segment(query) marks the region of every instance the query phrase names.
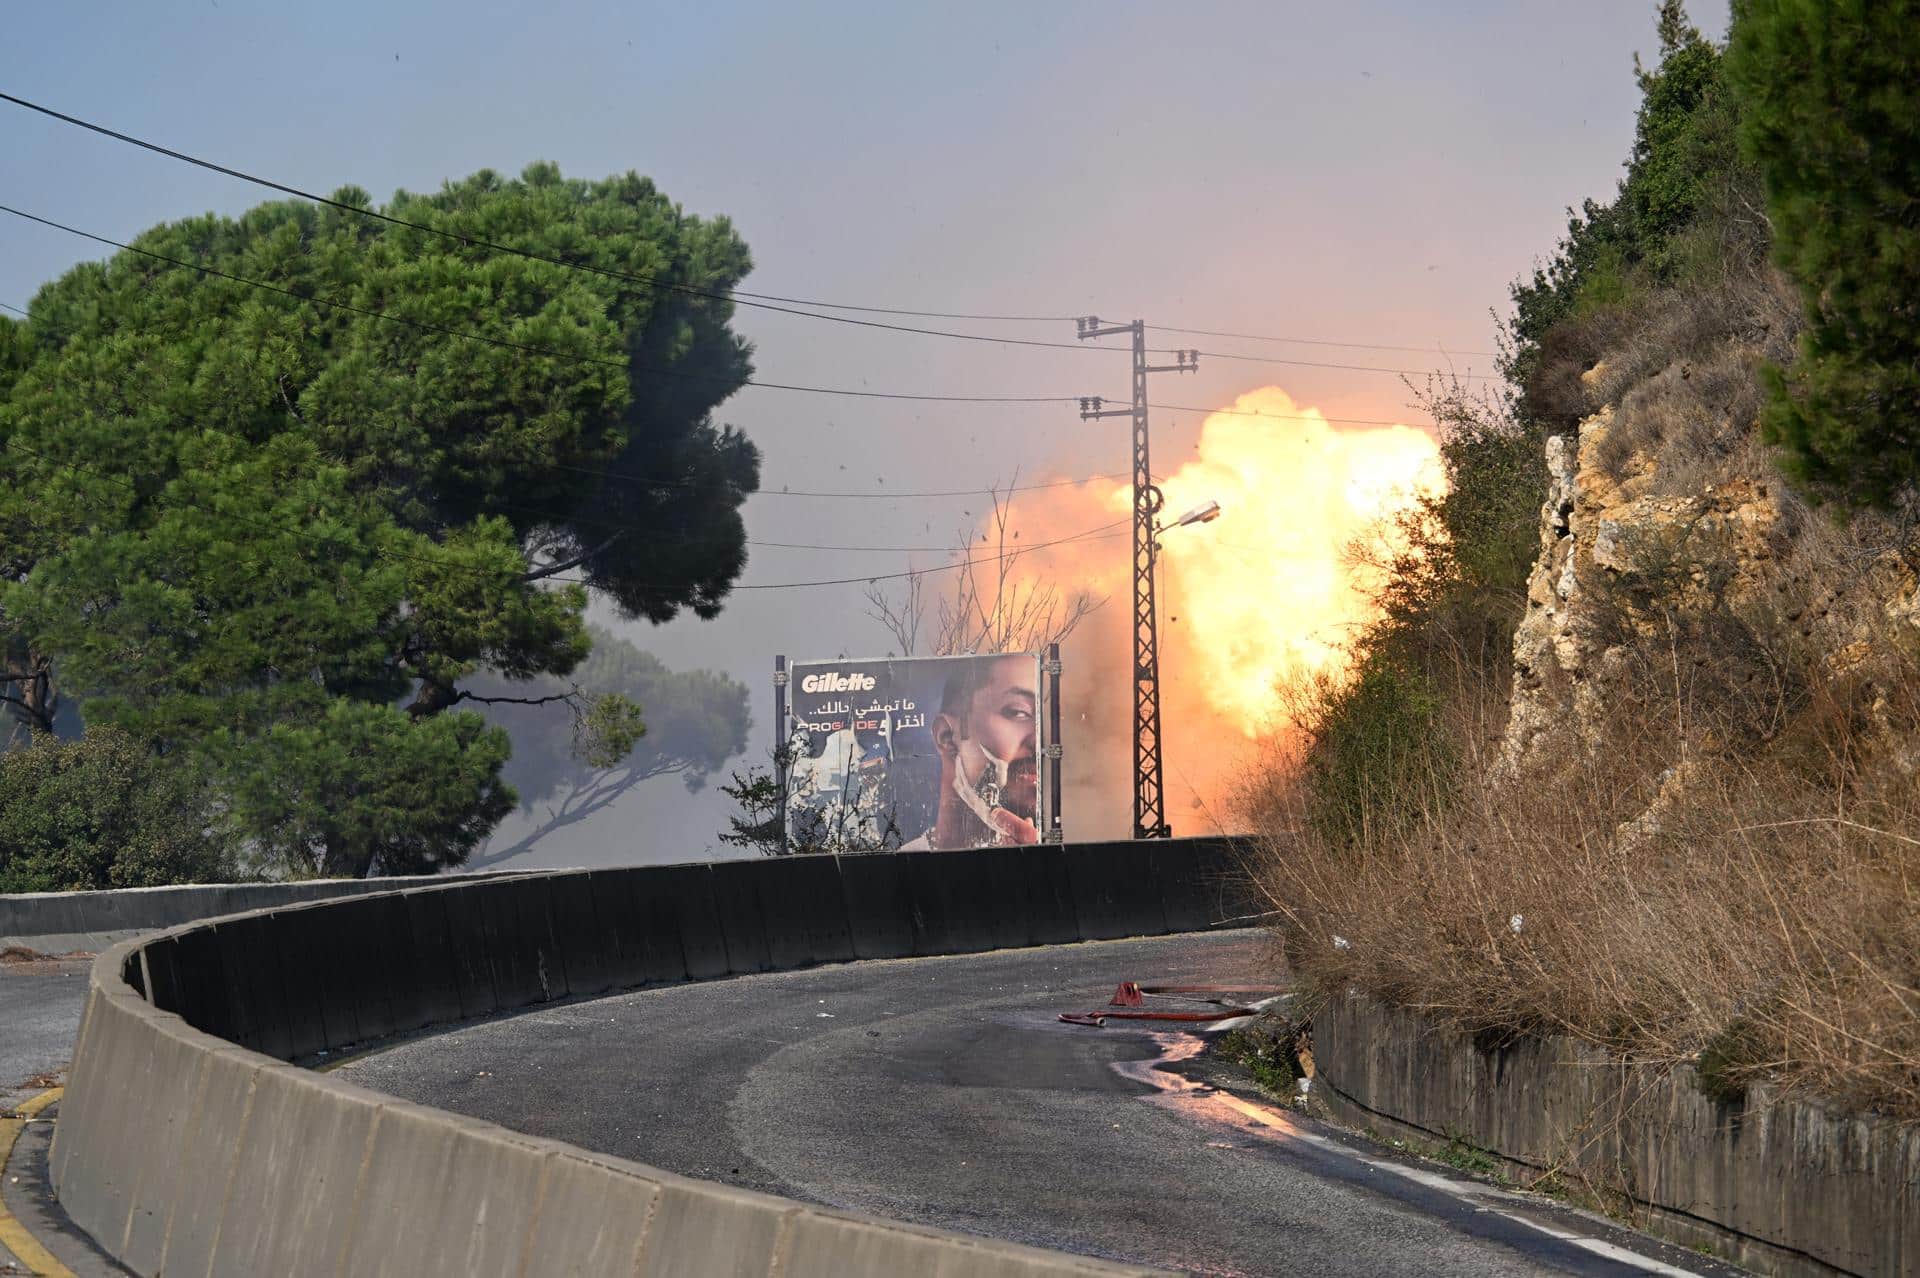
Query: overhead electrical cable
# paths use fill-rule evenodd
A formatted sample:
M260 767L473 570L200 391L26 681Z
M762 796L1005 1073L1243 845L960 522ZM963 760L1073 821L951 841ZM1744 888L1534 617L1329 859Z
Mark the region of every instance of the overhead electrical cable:
M296 301L318 304L423 330L549 358L635 370L688 380L833 396L923 402L1030 404L1078 403L1080 396L958 396L872 391L717 377L637 364L625 359L581 355L484 335L306 293L138 247L0 203L1 212L179 268L193 271L286 296Z
M1360 419L1329 417L1311 413L1289 414L1230 408L1217 408L1151 403L1146 406L1157 411L1174 412L1189 412L1211 416L1216 415L1249 417L1288 421L1311 421L1329 424L1387 427L1395 426L1428 427L1436 424L1384 419Z
M1047 480L1042 484L1006 484L983 487L938 487L934 489L903 489L899 491L875 491L871 489L815 489L811 487L756 487L747 497L820 497L831 499L871 499L875 501L917 501L926 497L992 497L997 493L1035 493L1056 487L1077 487L1099 480L1125 480L1129 474L1125 469L1063 480ZM526 459L517 463L543 470L562 470L645 487L693 487L704 490L709 485L589 466L582 466L543 459ZM0 311L12 311L17 315L28 315L20 308L0 300ZM558 359L589 359L558 351L542 351ZM205 267L191 267L196 271L204 271Z
M0 100L153 153L323 206L474 247L674 293L853 326L1001 345L1123 353L1125 348L930 329L823 313L827 310L987 322L1071 322L1080 316L996 315L867 306L827 302L733 289L710 289L563 259L463 234L336 199L183 152L1 91ZM1404 375L1405 370L1258 357L1203 351L1216 358ZM1149 325L1159 330L1277 341L1293 340ZM1327 342L1319 344L1370 349L1419 351L1426 348ZM1155 353L1173 353L1169 347Z
M965 567L1003 563L1021 552L1046 549L1051 547L1091 540L1102 540L1114 535L1107 531L1129 521L1129 517L1069 536L1031 544L1006 553L966 559L922 569L915 569L885 574L869 574L807 582L736 584L731 588L737 590L773 590L848 584L874 583L878 581L900 579Z
M1075 342L1056 342L927 329L799 309L807 300L731 290L708 289L556 257L452 231L322 195L170 148L0 91L0 99L63 122L160 155L326 207L432 235L468 246L615 279L657 290L849 325L996 344L1124 353L1126 348L1090 346ZM881 309L838 306L833 309Z
M731 583L727 590L784 590L893 580L987 564L1004 563L1019 553L1090 540L1102 540L1112 535L1109 530L1128 520L1123 518L1068 536L1026 545L1009 552L885 574L865 574L842 578L793 582ZM264 518L227 510L218 512L218 516L256 525L282 536L325 545L351 547L351 543L304 529L287 527ZM8 438L0 451L17 451L58 466L91 472L108 481L137 492L138 488L131 480L84 461L55 459ZM478 566L448 562L425 555L374 547L369 552L373 557L424 563L444 571L495 574ZM524 584L546 581L595 587L591 580L556 575L529 577ZM625 588L677 592L686 587L627 582ZM537 573L540 565L528 564L529 573Z
M747 499L757 498L910 500L940 498L986 496L1074 487L1101 480L1119 480L1128 478L1131 472L1110 472L1029 484L1018 484L960 489L883 491L870 490L823 490L762 487L743 495ZM543 459L522 459L518 464L534 468L561 470L654 488L708 489L712 485L569 464ZM0 309L27 316L29 311L0 301ZM876 481L884 485L884 478Z
M1200 356L1227 361L1363 372L1383 373L1409 377L1421 377L1433 375L1436 369L1410 369L1348 364L1218 352L1204 349L1196 352ZM1455 377L1474 380L1502 380L1498 374L1454 373Z
M1353 342L1236 332L1155 324L1145 326L1150 331L1285 344L1313 345L1340 348L1451 355L1497 357L1501 352L1478 350L1453 350L1445 347Z
M639 533L650 543L680 546L714 546L720 543L714 538L662 537L630 521L590 514L564 515L539 508L510 503L489 503L489 511L504 510L544 518L552 526L583 525L606 529ZM967 552L970 546L940 545L865 545L794 543L748 538L743 543L754 547L817 551L955 554ZM1129 521L1124 517L1093 531L1115 528ZM1012 555L1027 547L1009 544L1007 554Z
M1114 472L1022 485L961 489L884 492L869 490L834 491L760 488L746 496L775 496L779 497L889 500L978 496L1042 490L1078 486L1098 480L1118 480L1130 478L1131 472ZM690 482L651 478L632 473L540 460L530 459L517 463L535 467L560 470L655 487L704 488L710 486Z

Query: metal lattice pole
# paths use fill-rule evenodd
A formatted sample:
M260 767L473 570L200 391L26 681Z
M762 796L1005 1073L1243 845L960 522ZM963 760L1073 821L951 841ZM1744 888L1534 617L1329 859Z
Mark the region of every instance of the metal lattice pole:
M1132 421L1132 509L1134 773L1134 839L1166 838L1172 834L1165 812L1155 589L1158 526L1156 520L1164 501L1151 470L1147 375L1156 372L1193 372L1197 367L1197 351L1178 351L1175 365L1148 365L1144 321L1103 327L1096 316L1080 319L1078 335L1081 339L1127 333L1132 339L1132 407L1107 410L1103 399L1093 396L1079 401L1082 420L1126 416Z

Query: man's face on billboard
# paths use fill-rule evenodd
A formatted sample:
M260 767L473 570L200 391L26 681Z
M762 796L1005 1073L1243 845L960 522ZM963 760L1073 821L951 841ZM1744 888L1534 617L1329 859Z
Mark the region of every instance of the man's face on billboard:
M1030 821L1036 818L1038 807L1037 744L1037 707L1033 685L1034 661L1029 657L1011 657L992 663L988 679L974 692L963 727L964 735L994 757L1009 763L1007 781L1001 796L1001 806Z

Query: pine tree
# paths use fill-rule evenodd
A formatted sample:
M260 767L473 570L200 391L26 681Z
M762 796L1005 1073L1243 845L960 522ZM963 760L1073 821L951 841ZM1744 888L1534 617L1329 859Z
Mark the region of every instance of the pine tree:
M1743 103L1743 143L1765 174L1778 261L1800 286L1808 322L1794 366L1770 372L1772 402L1765 422L1771 439L1783 447L1787 469L1815 495L1857 505L1890 505L1920 481L1920 3L1915 0L1747 0L1736 12L1728 70Z

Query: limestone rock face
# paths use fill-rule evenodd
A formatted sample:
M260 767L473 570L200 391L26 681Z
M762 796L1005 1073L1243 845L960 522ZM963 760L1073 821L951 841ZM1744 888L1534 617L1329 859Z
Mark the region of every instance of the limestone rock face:
M1715 589L1736 600L1774 588L1765 566L1775 555L1785 496L1778 484L1741 477L1703 485L1700 492L1658 495L1648 491L1658 471L1657 460L1637 451L1607 465L1607 440L1618 425L1611 405L1582 421L1575 436L1553 436L1545 443L1549 486L1540 521L1540 552L1528 584L1526 611L1515 632L1513 697L1497 770L1511 774L1560 757L1570 760L1596 746L1611 679L1619 679L1623 660L1617 594L1624 581L1657 579L1678 594Z

